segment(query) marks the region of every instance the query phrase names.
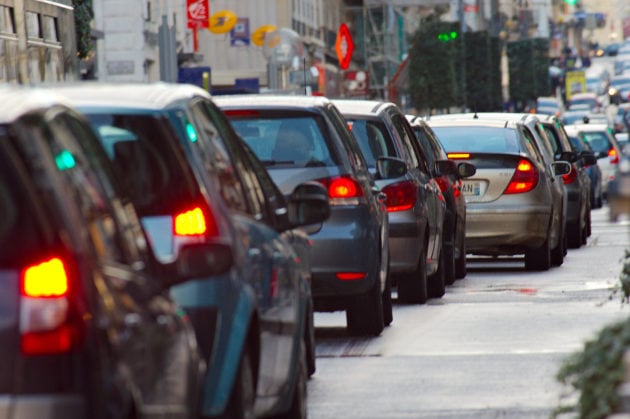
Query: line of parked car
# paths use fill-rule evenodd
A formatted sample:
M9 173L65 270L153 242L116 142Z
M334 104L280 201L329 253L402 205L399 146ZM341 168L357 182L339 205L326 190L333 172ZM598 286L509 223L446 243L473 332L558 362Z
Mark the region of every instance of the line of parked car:
M590 234L590 210L602 201L593 192L588 167L598 167L597 157L582 138L579 149L556 117L532 114L478 113L423 117L404 114L395 104L382 101L272 95L211 96L200 87L178 84L76 84L41 87L6 87L0 90L0 215L0 277L7 286L1 303L0 337L7 367L0 370L0 409L10 418L166 418L305 418L307 381L316 371L314 311L345 311L349 335L378 336L393 320L393 295L399 303L421 304L444 295L449 285L466 276L466 255L525 255L525 269L543 271L562 264L568 249L582 246Z

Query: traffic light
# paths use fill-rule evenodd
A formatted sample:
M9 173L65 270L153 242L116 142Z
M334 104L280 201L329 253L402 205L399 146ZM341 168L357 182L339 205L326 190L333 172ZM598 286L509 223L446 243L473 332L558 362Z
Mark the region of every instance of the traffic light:
M455 31L451 31L449 32L445 32L439 33L437 37L439 41L446 42L451 41L449 40L454 40L458 37L458 33Z
M577 4L579 0L564 0L564 4L565 3L569 5L575 5Z

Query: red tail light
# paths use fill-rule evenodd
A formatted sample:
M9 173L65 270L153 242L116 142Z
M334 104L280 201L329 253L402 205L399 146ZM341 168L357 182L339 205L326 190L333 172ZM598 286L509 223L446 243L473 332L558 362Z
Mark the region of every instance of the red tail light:
M574 182L576 180L577 176L577 171L574 165L572 163L570 172L568 174L562 175L563 183L566 184L570 184Z
M415 185L409 181L405 181L389 185L383 188L383 192L387 195L386 204L388 212L395 212L409 210L415 205L417 198L417 190Z
M619 162L619 156L616 149L612 148L610 150L609 148L608 154L609 160L611 164L618 164Z
M224 114L228 117L255 117L260 116L260 112L256 110L240 109L235 109L231 110L229 109L225 109L227 110L223 110Z
M448 180L443 177L439 177L435 179L435 180L438 185L441 192L444 193L449 189L449 184Z
M515 171L509 184L503 194L512 194L528 192L535 188L539 179L539 173L530 161L523 159L521 159L518 163Z
M458 153L448 153L447 156L450 159L456 160L459 159L469 159L470 157L470 153L456 152Z
M24 354L29 355L58 354L70 351L77 336L77 328L68 322L69 306L68 296L69 290L69 280L66 267L60 258L53 258L24 268L20 278L20 317L21 349Z
M213 215L210 210L204 211L200 205L175 215L174 220L174 234L178 236L202 236L207 234L211 236L215 236L218 235L218 228Z
M457 184L454 188L454 197L457 198L461 195L461 190L463 182L460 179L457 180Z
M363 272L340 272L336 274L336 276L339 280L347 281L354 280L361 280L365 278L367 273Z
M358 203L358 199L364 197L364 192L362 186L357 181L350 177L346 176L341 176L333 178L321 179L317 180L327 188L329 198L331 199L331 204L354 204Z

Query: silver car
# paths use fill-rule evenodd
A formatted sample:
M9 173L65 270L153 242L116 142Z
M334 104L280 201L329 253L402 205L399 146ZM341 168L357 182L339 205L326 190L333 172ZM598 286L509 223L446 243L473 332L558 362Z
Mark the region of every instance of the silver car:
M477 167L476 174L464 180L463 191L466 196L467 216L466 246L468 253L486 255L525 255L525 267L529 270L546 270L564 258L563 235L564 221L558 211L553 191L554 183L561 182L558 177L571 171L568 162L549 162L533 134L523 121L508 117L501 119L492 117L484 118L483 114L473 115L451 115L443 117L432 117L428 121L451 158L471 162Z

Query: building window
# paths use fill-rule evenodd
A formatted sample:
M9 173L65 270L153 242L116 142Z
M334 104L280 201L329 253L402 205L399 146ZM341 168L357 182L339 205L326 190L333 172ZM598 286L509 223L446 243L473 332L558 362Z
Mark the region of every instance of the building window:
M51 42L59 42L57 26L57 20L55 17L43 15L42 18L42 28L43 40Z
M5 6L0 6L0 33L12 34L16 34L13 8Z
M42 39L41 27L40 22L40 16L38 13L30 12L26 12L26 28L27 38L32 39Z

